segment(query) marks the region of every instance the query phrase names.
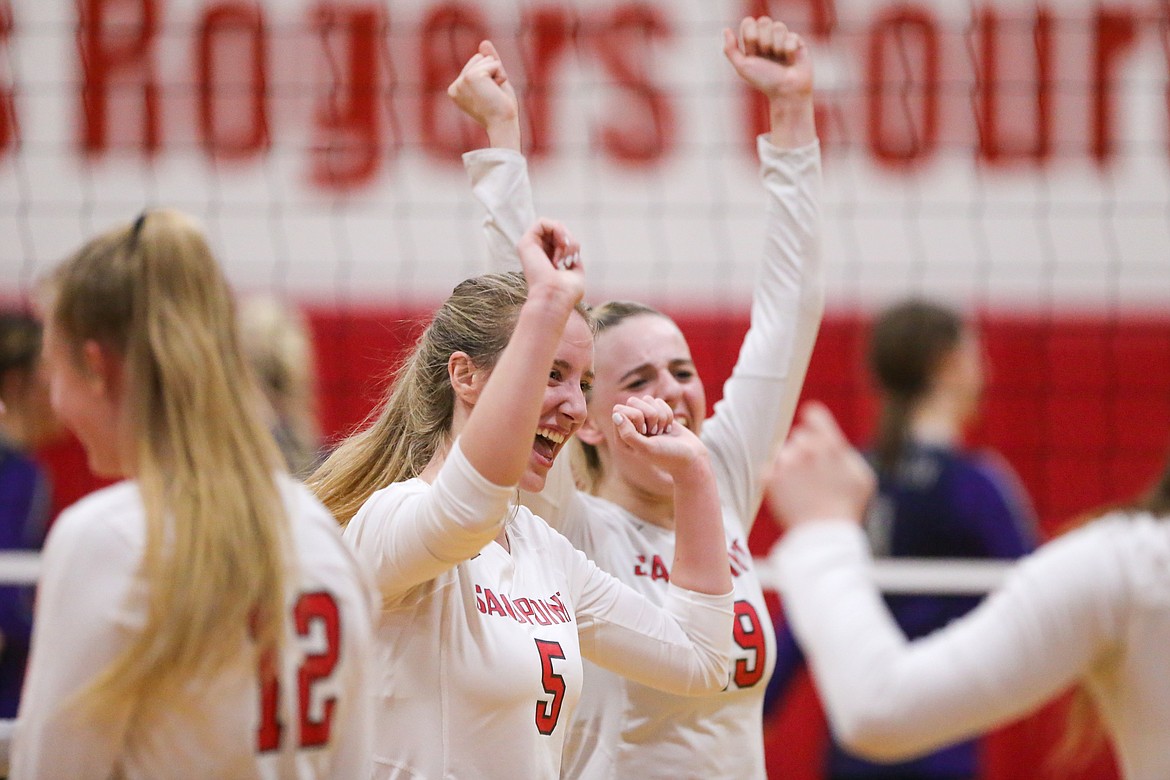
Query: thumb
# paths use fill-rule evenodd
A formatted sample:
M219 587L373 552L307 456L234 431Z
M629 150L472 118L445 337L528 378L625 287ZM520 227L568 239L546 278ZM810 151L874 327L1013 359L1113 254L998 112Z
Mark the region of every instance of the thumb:
M497 51L493 43L489 40L485 40L480 43L479 49L479 53L483 54L483 55L500 59Z
M817 401L810 401L805 404L801 414L803 424L807 429L821 437L837 443L844 443L846 438L828 407Z
M733 66L738 70L745 58L739 47L735 34L728 28L724 28L723 33L723 51L726 57Z

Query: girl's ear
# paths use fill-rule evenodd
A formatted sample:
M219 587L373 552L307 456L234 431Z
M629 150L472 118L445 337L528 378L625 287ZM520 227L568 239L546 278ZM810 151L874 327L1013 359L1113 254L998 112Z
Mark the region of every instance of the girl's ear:
M83 342L81 354L91 390L94 394L114 398L121 392L124 361L121 356L104 347L93 339Z
M448 359L448 374L456 397L469 406L474 406L486 383L487 373L478 368L467 354L461 351L455 351Z
M576 434L579 440L584 443L593 446L599 446L604 440L604 434L597 425L592 415L590 415Z

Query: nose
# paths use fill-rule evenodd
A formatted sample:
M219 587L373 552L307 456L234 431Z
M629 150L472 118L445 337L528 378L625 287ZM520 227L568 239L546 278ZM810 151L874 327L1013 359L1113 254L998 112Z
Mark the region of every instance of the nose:
M559 412L567 418L574 427L578 427L585 421L587 414L587 408L585 394L579 385L568 385L566 394L559 407Z
M670 371L665 371L660 378L655 395L673 408L677 408L683 394L683 386Z

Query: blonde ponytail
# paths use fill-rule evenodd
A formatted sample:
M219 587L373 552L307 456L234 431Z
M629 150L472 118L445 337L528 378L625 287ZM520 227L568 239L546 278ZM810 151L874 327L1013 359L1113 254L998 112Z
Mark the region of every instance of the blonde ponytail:
M188 218L175 211L152 211L133 224L95 238L64 263L51 280L53 321L77 351L90 339L124 356L124 406L133 442L127 442L147 518L143 572L148 587L146 623L127 647L82 695L91 712L124 707L141 710L162 703L182 684L203 674L214 672L239 655L241 643L253 635L258 655L279 647L283 633L288 524L275 476L281 458L258 413L257 395L237 339L232 296L203 235Z

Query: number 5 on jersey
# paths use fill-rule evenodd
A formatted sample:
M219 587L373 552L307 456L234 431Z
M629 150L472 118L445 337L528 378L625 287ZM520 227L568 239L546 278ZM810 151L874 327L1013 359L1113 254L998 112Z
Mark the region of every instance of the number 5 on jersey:
M537 700L535 710L535 722L539 733L546 736L551 735L557 726L566 689L566 684L562 676L553 669L553 660L565 660L565 655L559 642L535 639L541 663L543 689L552 696L549 701Z
M332 595L326 591L301 594L293 609L294 628L298 637L302 639L308 638L316 625L325 639L324 648L316 653L306 654L297 672L299 728L299 747L304 748L320 746L329 743L332 715L337 702L336 697L326 697L314 708L313 685L331 675L338 661L341 629L339 609ZM261 682L261 702L260 723L257 733L257 749L260 753L280 749L284 727L279 718L281 690L276 671L274 667Z

